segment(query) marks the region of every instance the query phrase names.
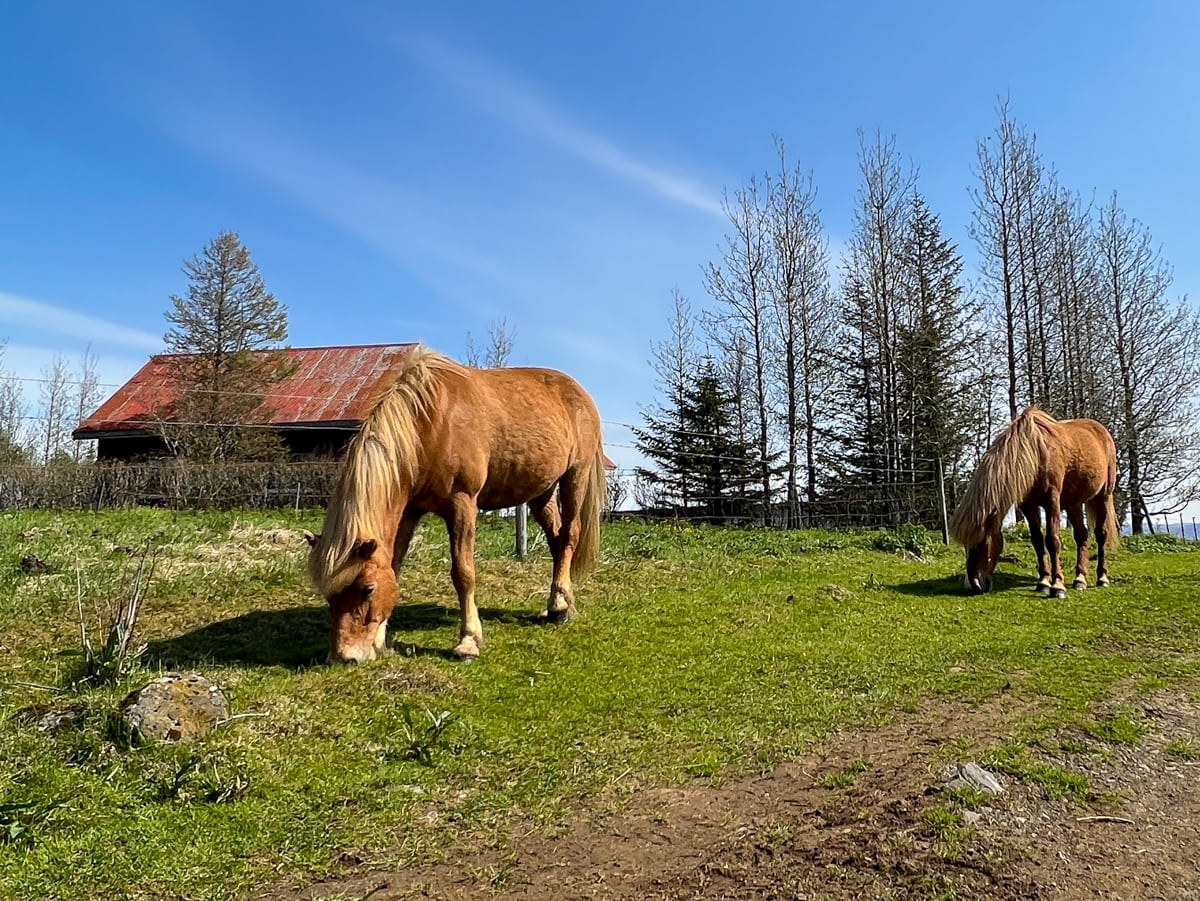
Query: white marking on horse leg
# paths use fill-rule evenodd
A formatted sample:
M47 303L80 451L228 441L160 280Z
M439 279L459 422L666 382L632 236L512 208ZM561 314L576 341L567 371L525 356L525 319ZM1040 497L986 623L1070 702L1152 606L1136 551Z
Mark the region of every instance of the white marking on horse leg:
M464 635L458 644L452 651L453 656L458 659L463 661L472 660L478 657L481 649L480 644L473 635Z
M1082 575L1077 575L1073 582L1072 588L1075 590L1084 590L1088 587L1086 578Z
M1098 578L1097 583L1097 587L1107 587L1110 585L1110 581L1107 575L1103 575Z

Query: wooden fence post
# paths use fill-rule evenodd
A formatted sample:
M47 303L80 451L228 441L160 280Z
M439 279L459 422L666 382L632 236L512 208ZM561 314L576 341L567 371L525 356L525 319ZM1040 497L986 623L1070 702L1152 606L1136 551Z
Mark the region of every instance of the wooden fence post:
M939 510L941 522L941 528L942 540L944 545L949 545L948 519L944 480L944 468L942 456L938 456L937 461L937 475Z
M527 535L527 504L521 504L516 507L515 516L516 524L515 547L516 556L522 561L526 559L528 550Z

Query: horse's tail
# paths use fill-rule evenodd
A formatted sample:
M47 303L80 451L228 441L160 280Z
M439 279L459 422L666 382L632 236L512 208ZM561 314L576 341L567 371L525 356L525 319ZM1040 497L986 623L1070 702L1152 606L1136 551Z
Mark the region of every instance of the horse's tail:
M598 562L600 537L600 521L607 494L607 480L602 447L598 444L581 500L580 508L581 522L579 538L575 548L571 563L571 575L573 579L585 575L593 570Z
M968 548L979 545L995 518L1001 518L1015 505L1021 502L1033 487L1048 440L1047 430L1055 421L1041 410L1029 408L1012 421L997 437L981 458L948 525L950 533L959 543Z
M1120 524L1116 515L1114 497L1117 481L1117 456L1116 447L1110 433L1105 430L1106 444L1108 459L1108 470L1105 491L1106 495L1104 510L1107 526L1105 537L1105 549L1111 549L1117 547L1120 542Z
M1116 548L1120 542L1120 525L1117 520L1113 495L1110 491L1105 500L1104 512L1107 526L1105 534L1105 549L1111 549Z

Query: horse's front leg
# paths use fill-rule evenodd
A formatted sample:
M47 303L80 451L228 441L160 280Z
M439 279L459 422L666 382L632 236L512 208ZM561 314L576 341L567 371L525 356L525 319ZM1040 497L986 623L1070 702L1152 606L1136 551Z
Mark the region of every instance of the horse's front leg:
M1021 506L1021 512L1025 516L1030 532L1030 538L1037 558L1038 580L1035 590L1045 596L1049 596L1051 582L1045 542L1041 525L1041 511L1037 504L1030 503Z
M1087 588L1087 581L1089 566L1088 537L1088 531L1081 504L1067 508L1068 519L1073 529L1073 534L1077 547L1077 557L1075 575L1072 587L1077 590L1083 590Z
M1059 528L1061 509L1058 496L1053 494L1045 504L1046 516L1046 535L1048 552L1050 557L1050 597L1057 599L1065 599L1066 591L1061 568L1061 540Z
M456 494L446 515L451 554L451 577L460 603L460 641L451 653L460 660L468 661L478 657L484 643L482 628L474 598L475 582L474 551L477 508L475 498L464 494Z

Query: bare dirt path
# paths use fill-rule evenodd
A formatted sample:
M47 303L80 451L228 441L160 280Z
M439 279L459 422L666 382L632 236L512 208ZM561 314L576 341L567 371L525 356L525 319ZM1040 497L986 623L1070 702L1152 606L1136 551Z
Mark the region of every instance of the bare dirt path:
M875 730L834 735L805 759L756 777L642 793L617 817L581 810L553 836L539 833L513 838L503 851L463 848L454 862L396 872L351 873L298 890L280 888L265 897L282 900L430 898L447 899L732 899L1125 899L1200 900L1200 763L1190 757L1200 746L1200 707L1184 694L1165 692L1120 703L1149 729L1135 744L1104 742L1083 733L1062 733L1032 752L1032 764L1088 778L1088 803L1054 797L1033 781L1001 776L1005 791L969 813L943 790L946 764L1006 742L1013 722L1027 711L1005 697L978 708L935 703Z

